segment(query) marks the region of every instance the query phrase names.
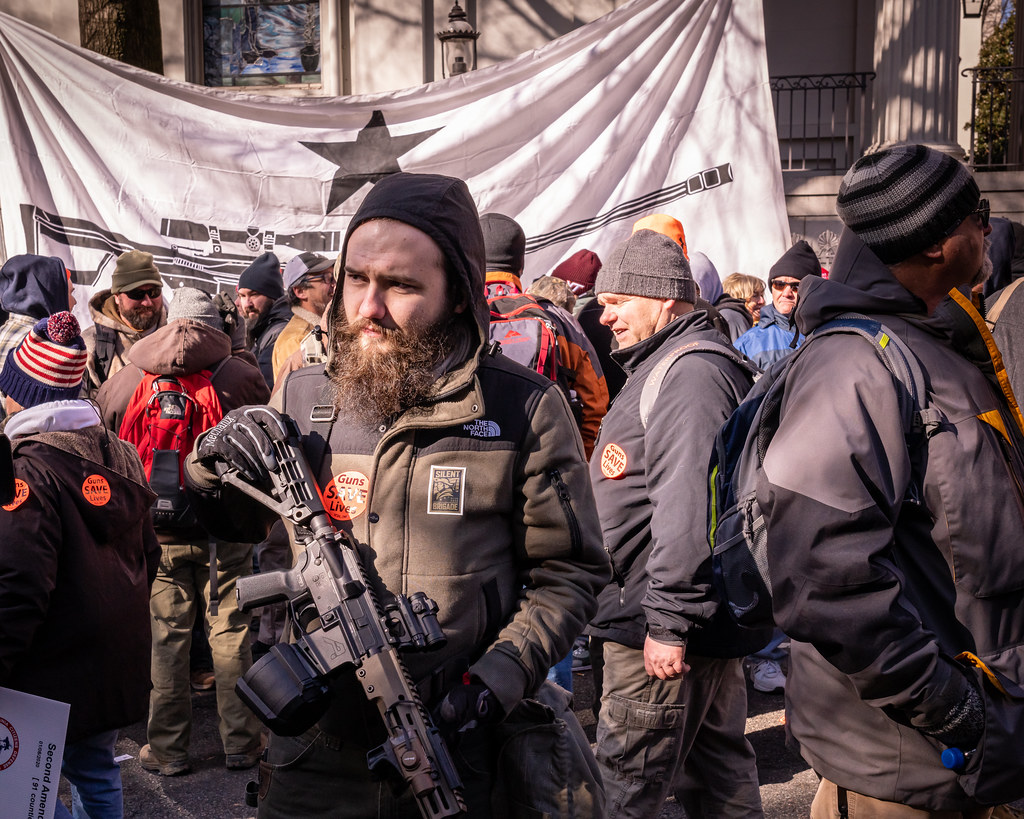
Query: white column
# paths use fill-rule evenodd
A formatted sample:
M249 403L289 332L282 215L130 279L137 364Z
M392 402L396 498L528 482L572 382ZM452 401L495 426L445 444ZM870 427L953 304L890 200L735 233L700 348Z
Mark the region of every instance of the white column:
M959 157L964 155L956 139L958 56L961 6L957 0L879 0L874 55L876 77L872 90L874 114L872 151L900 142L922 143Z

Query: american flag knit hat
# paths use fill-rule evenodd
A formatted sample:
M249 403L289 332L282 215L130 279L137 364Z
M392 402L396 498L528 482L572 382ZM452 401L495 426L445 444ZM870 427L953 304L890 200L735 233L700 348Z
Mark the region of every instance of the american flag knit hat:
M86 368L88 356L77 319L67 310L38 321L15 350L8 356L0 373L0 390L24 408L52 401L79 398L82 380Z

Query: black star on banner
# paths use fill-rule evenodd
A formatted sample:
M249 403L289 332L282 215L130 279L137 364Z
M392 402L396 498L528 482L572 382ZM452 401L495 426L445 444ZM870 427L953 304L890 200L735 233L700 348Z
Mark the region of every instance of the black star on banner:
M359 132L354 142L326 143L300 142L303 146L338 166L330 192L327 210L328 214L348 199L367 182L374 183L386 176L402 171L397 159L441 129L436 129L404 136L392 137L386 125L383 113L379 110L375 110L366 126Z

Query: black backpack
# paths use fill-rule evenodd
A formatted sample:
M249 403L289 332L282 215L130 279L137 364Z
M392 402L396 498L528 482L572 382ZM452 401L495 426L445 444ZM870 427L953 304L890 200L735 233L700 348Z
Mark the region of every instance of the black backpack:
M842 333L864 337L899 383L898 397L912 463L912 477L904 502L920 503L927 438L938 428L942 417L940 411L930 405L926 380L919 363L907 345L876 320L851 312L823 324L807 336L796 352L770 366L717 434L709 468L709 539L715 587L737 625L758 630L773 624L771 579L767 559L767 524L756 497L757 482L769 447L778 427L788 372L799 355L820 337Z

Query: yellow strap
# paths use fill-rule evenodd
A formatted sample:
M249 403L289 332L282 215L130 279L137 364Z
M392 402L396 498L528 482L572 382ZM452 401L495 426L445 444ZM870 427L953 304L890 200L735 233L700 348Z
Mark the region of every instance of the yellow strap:
M1010 443L1010 439L1007 431L1005 427L1001 413L997 410L993 410L976 416L978 419L988 424L997 430L1002 436L1004 440Z
M1014 419L1022 434L1024 434L1024 419L1012 389L1001 355L984 319L968 298L963 295L957 288L950 290L950 295L974 323L985 344L990 356L999 385L1007 401Z
M992 685L1004 695L1009 696L1005 688L992 671L977 656L970 652L965 651L956 656L956 660L966 665L980 669Z

